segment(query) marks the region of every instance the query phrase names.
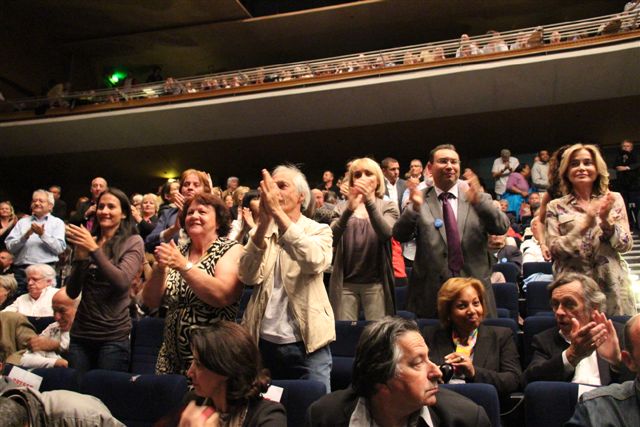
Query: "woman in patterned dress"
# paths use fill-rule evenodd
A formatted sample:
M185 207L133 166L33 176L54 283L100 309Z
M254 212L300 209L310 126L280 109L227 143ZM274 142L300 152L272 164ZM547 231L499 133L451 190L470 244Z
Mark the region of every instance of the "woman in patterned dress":
M565 272L576 272L585 274L596 280L607 299L605 312L608 316L619 315L632 315L636 313L635 302L631 286L628 269L619 254L630 250L633 244L627 217L625 203L619 193L609 191L608 187L609 177L606 165L597 147L593 145L574 144L564 152L559 170L561 181L561 189L565 196L551 201L547 209L546 227L547 231L546 241L554 260L554 273L559 274Z
M156 260L151 277L144 286L143 295L144 303L152 309L162 305L168 306L165 323L164 337L156 367L156 373L176 373L185 375L193 359L190 336L192 326L206 326L212 323L215 319L234 320L242 290L242 286L238 278L238 261L243 248L237 242L226 238L230 227L230 217L227 209L219 198L207 193L202 193L185 202L182 212L184 228L190 239L188 244L178 247L173 241L162 243L156 248L154 253Z

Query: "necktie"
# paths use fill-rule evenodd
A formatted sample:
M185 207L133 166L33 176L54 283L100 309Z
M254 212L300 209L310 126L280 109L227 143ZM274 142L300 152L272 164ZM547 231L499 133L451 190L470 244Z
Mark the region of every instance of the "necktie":
M464 262L456 218L452 207L449 202L449 199L454 197L452 193L444 192L440 194L439 198L442 202L444 223L448 249L448 266L452 276L459 276L461 270Z

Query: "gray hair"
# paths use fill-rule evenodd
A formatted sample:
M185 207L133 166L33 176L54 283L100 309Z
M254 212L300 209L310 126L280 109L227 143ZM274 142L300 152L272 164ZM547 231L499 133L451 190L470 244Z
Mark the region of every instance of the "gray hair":
M43 277L49 281L50 285L55 287L56 283L56 273L54 268L47 264L33 264L24 269L28 275L31 272L38 272L43 275Z
M8 274L6 275L0 275L0 288L5 288L8 292L8 293L7 297L10 298L17 289L17 282L13 274Z
M580 282L583 292L583 297L586 311L589 312L595 308L602 312L606 311L606 297L600 289L599 285L591 278L583 274L577 273L564 273L557 277L548 287L550 295L556 287L557 288L575 281Z
M298 193L303 195L302 210L306 210L309 204L311 199L311 195L309 186L305 176L300 170L300 169L293 165L288 164L284 165L279 165L272 171L272 175L275 175L281 172L288 172L293 173L293 182L297 189Z
M53 193L43 189L36 189L32 194L32 200L34 196L35 197L36 194L41 193L46 195L47 199L48 202L52 205L53 205L55 204L55 200L53 194Z

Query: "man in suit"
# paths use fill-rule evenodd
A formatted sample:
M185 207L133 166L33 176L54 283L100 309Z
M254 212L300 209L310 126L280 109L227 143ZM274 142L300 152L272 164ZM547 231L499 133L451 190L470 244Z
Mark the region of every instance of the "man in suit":
M439 426L453 425L462 426L489 426L490 422L484 410L468 399L452 391L438 388L438 381L442 376L440 369L428 359L429 350L414 321L399 318L386 317L370 324L364 329L359 341L354 362L352 387L329 394L312 404L308 411L306 425L310 427L336 427L354 425L374 425L383 426L396 425Z
M621 348L618 337L622 335L622 328L605 317L603 313L607 299L595 281L589 277L576 273L567 273L562 275L549 285L551 296L551 303L558 327L553 327L534 336L532 343L534 354L531 362L525 371L526 382L541 381L565 381L598 385L605 385L633 378L622 363Z
M381 167L385 180L385 197L397 203L398 208L400 211L402 207L401 204L403 194L406 188L406 181L400 178L399 179L400 171L399 163L396 159L390 157L384 158L381 163Z
M434 186L423 190L412 189L410 197L410 202L393 228L393 236L400 242L407 242L416 235L416 253L409 285L407 309L417 314L421 318L437 318L437 294L442 284L451 277L475 277L481 279L485 285L487 304L487 317L496 317L495 300L490 282L491 263L487 247L488 234L505 234L510 226L507 216L494 206L489 195L482 192L477 176L469 170L465 173L466 182L460 181L460 161L454 146L448 144L435 147L430 153L427 167L433 177Z

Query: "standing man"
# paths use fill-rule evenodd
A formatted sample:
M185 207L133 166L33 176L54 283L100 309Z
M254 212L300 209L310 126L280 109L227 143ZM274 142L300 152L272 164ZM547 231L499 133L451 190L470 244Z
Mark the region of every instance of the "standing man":
M640 183L638 182L640 163L637 154L634 149L633 142L625 139L622 143L614 164L616 171L616 177L615 186L616 190L620 192L625 202L627 208L630 228L638 227L638 220L637 216L640 209ZM634 203L635 209L631 210L630 203Z
M14 275L19 287L15 296L19 296L27 292L26 269L29 265L38 264L47 264L55 268L60 254L66 249L64 221L50 214L54 204L53 195L45 190L40 189L33 192L31 205L32 215L20 219L5 240L7 248L14 256Z
M407 179L411 179L412 178L418 182L420 182L423 178L423 165L420 159L413 159L410 163L410 168L408 173L406 177Z
M494 191L498 199L505 193L507 181L509 176L516 168L520 164L517 158L511 156L510 150L506 149L502 149L499 158L495 159L492 168L492 175L495 181L495 186Z
M531 171L531 176L532 182L535 187L538 191L542 192L546 191L549 185L548 174L548 162L550 157L548 150L540 150L538 153L538 161L535 161Z
M91 182L90 192L91 194L91 199L80 206L76 212L76 214L69 218L69 222L75 225L85 225L87 229L92 230L95 219L96 206L97 200L101 193L107 189L108 185L107 181L101 177L96 177Z
M339 188L335 185L334 180L334 173L330 170L324 170L322 178L322 183L318 185L317 189L321 190L324 193L328 191L332 191L336 197L340 197L340 192Z
M266 170L262 171L260 206L258 222L239 262L239 277L244 284L256 286L244 314L243 323L259 345L265 367L269 369L274 379L311 379L323 382L330 393L330 374L332 362L329 344L335 340L335 326L333 313L323 282L323 272L331 264L332 252L332 232L328 225L318 223L302 215L310 202L310 189L304 176L295 166L278 166L271 176Z
M470 171L465 172L466 185L460 185L460 159L453 145L447 144L435 147L430 153L427 166L433 177L434 186L421 191L417 189L412 190L409 204L393 228L393 236L402 243L416 236L416 254L409 283L408 308L420 318L437 318L437 294L443 282L452 277L475 277L483 281L485 286L488 312L488 317L496 317L495 301L490 281L491 265L487 242L489 234L505 234L509 227L509 219L493 203L490 196L482 192L477 176Z
M399 179L400 169L399 163L395 158L387 157L381 161L381 165L382 171L385 178L385 199L395 201L400 212L401 208L402 196L406 188L406 181L400 178Z
M65 221L67 217L67 205L65 201L61 199L61 187L57 185L53 185L49 188L49 192L53 194L54 200L54 206L52 210L52 214L57 217Z

